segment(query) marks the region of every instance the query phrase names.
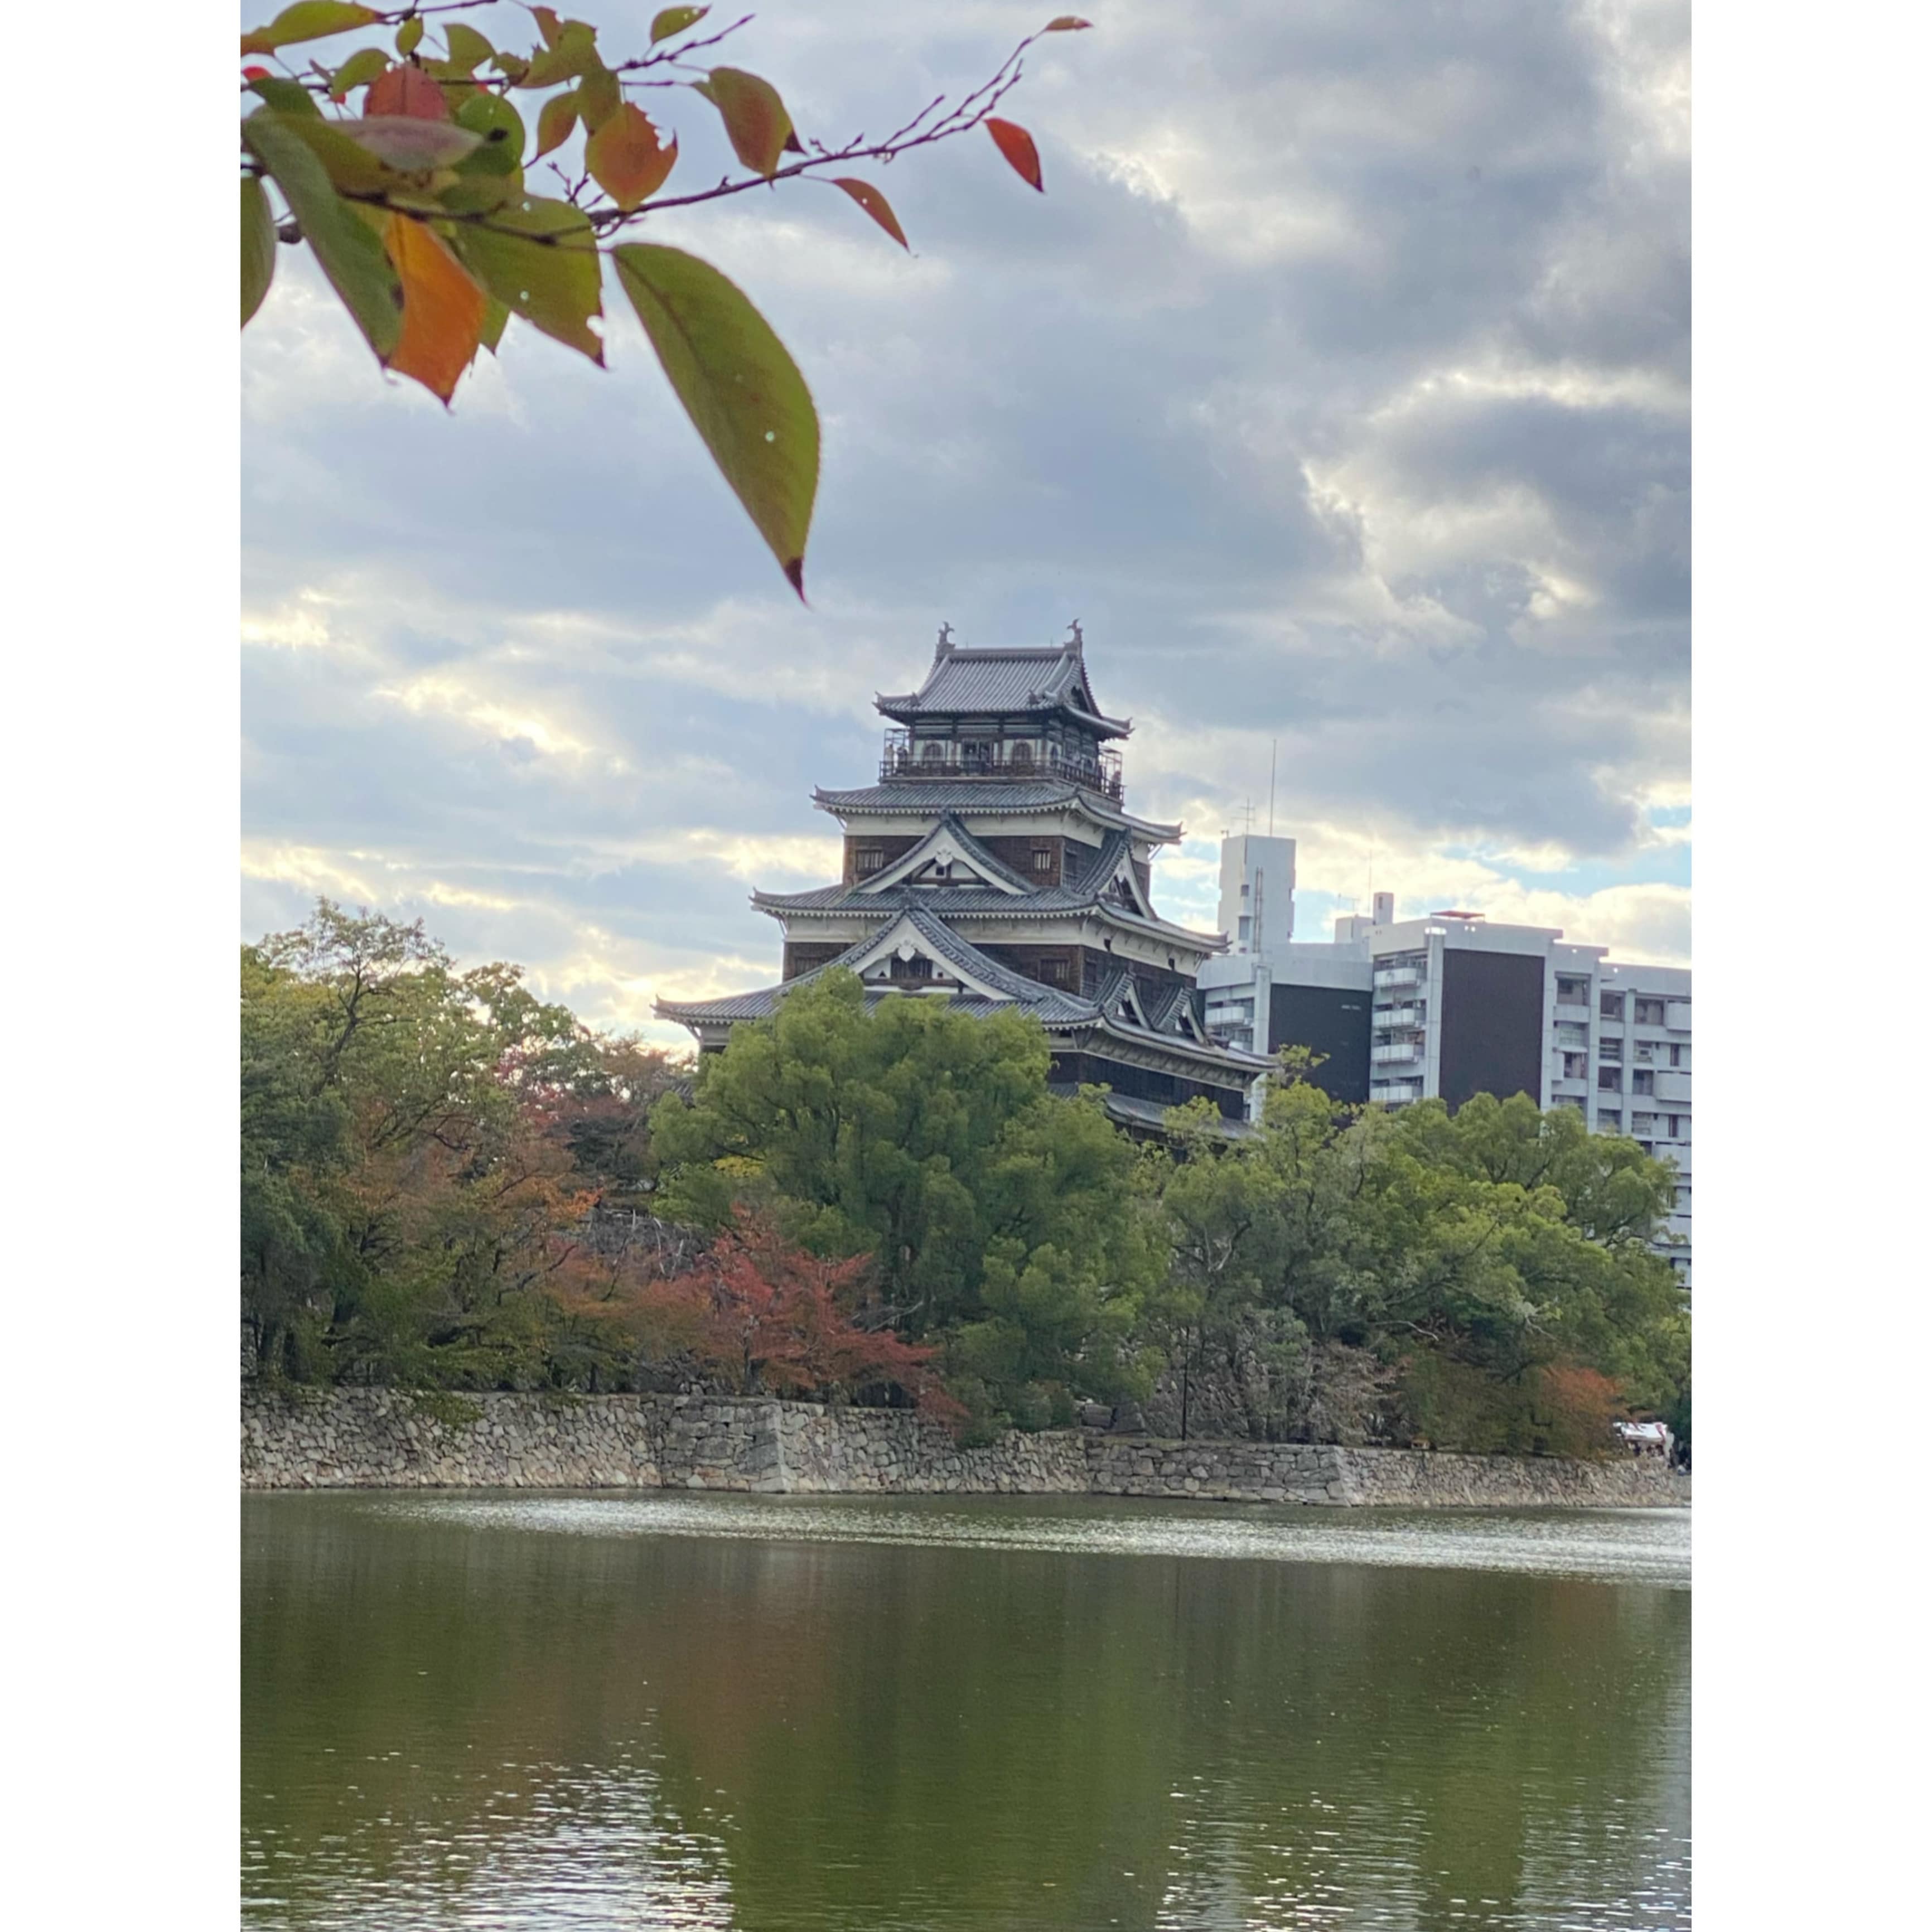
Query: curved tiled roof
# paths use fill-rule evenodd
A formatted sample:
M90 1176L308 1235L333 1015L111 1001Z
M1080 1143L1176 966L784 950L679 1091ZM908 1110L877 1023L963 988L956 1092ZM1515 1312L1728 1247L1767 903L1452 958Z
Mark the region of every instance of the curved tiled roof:
M876 707L886 715L905 721L936 714L986 716L1066 711L1102 736L1126 736L1132 729L1130 721L1111 718L1098 712L1079 644L1042 648L974 648L941 646L921 688L910 694L877 696Z
M837 817L850 813L909 813L934 816L947 812L980 815L1030 814L1073 806L1103 826L1131 830L1157 843L1174 843L1182 836L1180 825L1144 820L1127 813L1100 795L1064 779L984 778L894 779L862 788L814 790L814 804Z
M1109 833L1094 863L1078 880L1029 890L1022 896L987 886L904 884L875 888L838 883L790 895L754 891L753 906L776 917L806 912L862 917L917 908L937 911L946 918L986 916L1023 916L1098 913L1132 928L1179 939L1191 946L1219 952L1226 946L1223 934L1198 932L1108 898L1108 890L1122 863L1131 856L1128 835L1123 830Z

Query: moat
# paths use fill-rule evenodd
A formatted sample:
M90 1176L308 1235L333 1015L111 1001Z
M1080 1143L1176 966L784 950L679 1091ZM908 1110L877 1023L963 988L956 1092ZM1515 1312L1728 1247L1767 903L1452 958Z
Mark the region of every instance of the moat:
M252 1496L244 1498L244 1921L259 1928L701 1928L764 1932L835 1928L1635 1928L1689 1924L1690 1521L1687 1511L1334 1511L1064 1498L545 1496L470 1493Z

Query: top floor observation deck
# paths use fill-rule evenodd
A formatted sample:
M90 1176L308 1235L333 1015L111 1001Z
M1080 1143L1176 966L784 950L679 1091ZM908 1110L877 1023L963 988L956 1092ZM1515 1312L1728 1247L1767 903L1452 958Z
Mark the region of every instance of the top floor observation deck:
M886 730L879 770L881 781L984 779L1008 781L1047 778L1070 782L1119 805L1124 798L1121 758L1118 750L1088 743L1060 742L1049 736L938 736L902 727Z

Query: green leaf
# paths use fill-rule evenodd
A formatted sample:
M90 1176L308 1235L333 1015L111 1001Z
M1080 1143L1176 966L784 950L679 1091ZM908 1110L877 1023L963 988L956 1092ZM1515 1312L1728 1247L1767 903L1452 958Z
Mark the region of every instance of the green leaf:
M578 122L578 108L575 90L552 96L542 107L538 119L537 148L532 159L538 158L561 146L570 136Z
M249 88L268 106L282 113L320 118L320 110L308 88L298 82L280 76L264 74L250 79Z
M579 78L602 64L595 44L595 29L579 21L563 22L556 41L535 58L515 84L525 88L543 88Z
M286 130L306 146L322 165L332 186L338 193L381 196L411 187L410 178L391 166L372 149L358 142L348 131L364 124L295 113L280 116Z
M496 351L509 316L508 307L493 296L486 296L484 319L479 334L480 345L490 350L493 354Z
M527 196L506 206L484 221L459 223L451 243L482 288L548 335L578 350L602 366L604 344L589 324L601 314L601 263L590 218L566 202Z
M603 127L616 114L623 102L618 76L600 64L586 74L575 91L579 113L586 130L594 131Z
M814 504L819 466L819 427L809 390L791 356L746 296L716 268L682 251L660 244L632 243L613 251L620 280L674 390L726 479L802 599L803 558Z
M414 52L423 39L424 27L420 16L412 16L402 22L394 37L394 46L398 55L406 57Z
M481 136L488 148L506 147L511 165L520 165L527 134L521 116L502 95L481 91L463 103L453 117L457 125Z
M244 174L241 179L241 325L244 328L260 307L272 280L278 243L274 223L266 191L258 176Z
M710 12L709 6L680 5L663 9L653 17L650 30L650 41L652 46L688 30Z
M272 52L280 46L334 34L374 22L381 17L376 10L364 5L345 4L345 0L298 0L298 3L285 8L268 26L242 35L240 51L244 55Z
M495 50L484 35L471 27L459 22L449 24L444 30L446 43L451 62L472 74L476 68L494 58Z
M296 123L264 107L242 122L242 140L272 175L325 274L379 358L386 362L400 338L401 287L377 232L335 193L324 167Z
M793 137L792 122L775 87L759 76L730 67L711 69L706 95L718 108L733 147L741 163L769 178L775 173L788 140Z
M353 53L329 77L331 98L340 104L354 88L369 84L388 69L388 58L379 48L365 47Z

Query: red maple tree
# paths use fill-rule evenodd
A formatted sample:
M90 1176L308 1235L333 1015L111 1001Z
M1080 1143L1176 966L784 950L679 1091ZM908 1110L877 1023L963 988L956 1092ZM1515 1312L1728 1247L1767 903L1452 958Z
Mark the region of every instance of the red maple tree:
M814 1256L784 1240L767 1222L741 1212L734 1228L721 1236L695 1270L656 1286L652 1295L693 1321L700 1358L740 1390L832 1401L896 1390L910 1396L923 1411L952 1420L964 1412L941 1385L933 1366L937 1349L907 1342L888 1327L866 1327L855 1312L870 1257L863 1256L837 1262Z

